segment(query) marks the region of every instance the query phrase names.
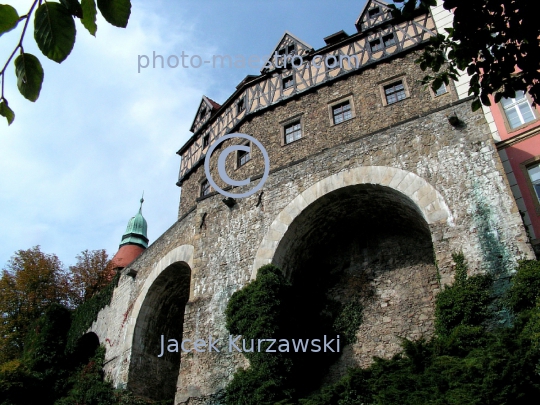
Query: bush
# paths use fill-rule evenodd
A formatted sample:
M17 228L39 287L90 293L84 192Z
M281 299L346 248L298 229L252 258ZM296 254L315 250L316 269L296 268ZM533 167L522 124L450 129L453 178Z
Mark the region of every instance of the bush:
M242 289L234 293L229 301L225 314L227 319L226 324L227 329L234 335L243 335L246 339L271 338L279 330L285 316L286 302L291 285L284 277L280 269L272 265L266 265L259 269L255 280Z
M114 394L112 385L108 382L104 381L103 369L103 364L105 353L105 347L100 347L96 352L95 356L91 359L89 363L83 366L70 378L71 388L65 397L55 402L55 405L71 405L75 404L88 405L115 405L117 402Z
M534 308L540 298L540 261L529 260L520 262L517 274L514 276L512 285L507 296L507 303L514 312L518 312Z
M484 276L467 277L465 261L457 254L455 284L441 292L437 298L436 324L439 332L431 341L420 340L416 342L402 340L403 351L389 360L378 359L367 369L353 369L337 383L323 388L318 393L300 401L300 405L352 405L369 404L432 405L537 404L540 396L540 301L531 309L531 304L538 293L537 276L538 262L521 263L509 293L517 315L517 322L511 327L488 329L483 326L484 320L490 317L490 294L492 290L490 279Z
M465 261L462 253L453 256L456 263L456 279L453 285L442 290L437 297L435 313L435 328L437 336L446 336L450 334L453 329L461 325L466 326L478 326L485 322L490 316L490 305L492 301L492 297L490 289L492 284L492 278L488 275L476 275L471 277L467 277Z

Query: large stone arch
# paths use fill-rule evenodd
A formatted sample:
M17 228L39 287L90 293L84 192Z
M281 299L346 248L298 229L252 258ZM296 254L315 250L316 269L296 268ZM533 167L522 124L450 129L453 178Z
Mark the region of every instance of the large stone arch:
M192 298L191 271L193 264L194 247L190 245L182 245L172 250L156 263L147 277L137 298L134 303L130 319L126 343L130 345L130 360L127 386L136 393L156 400L173 399L175 394L180 364L180 353L166 353L162 356L158 357L161 345L161 335L165 335L165 342L169 339L182 340L183 326L183 318L187 301Z
M316 183L301 193L286 206L278 215L265 235L257 251L252 268L251 278L255 279L258 267L272 263L277 247L294 219L311 204L325 195L339 189L350 186L366 184L377 185L390 188L401 194L411 201L416 209L429 226L439 223L445 223L449 226L453 226L453 216L442 196L432 185L416 174L400 169L383 166L364 166L346 170L325 178Z
M414 339L433 334L434 296L440 287L438 268L434 261L436 234L452 225L452 215L441 195L428 183L417 175L403 170L387 167L360 167L329 176L305 190L286 206L272 223L258 250L253 269L253 279L259 266L271 263L280 268L291 283L292 292L289 315L302 333L317 336L329 333L328 313L336 302L345 305L360 303L362 321L355 333L357 341L343 347L343 355L331 366L326 365L319 371L324 374L309 376L314 380L324 375L328 381L341 377L349 367L367 366L374 356L389 358L400 350L399 336ZM317 360L303 356L298 366L303 368L301 374L317 373Z

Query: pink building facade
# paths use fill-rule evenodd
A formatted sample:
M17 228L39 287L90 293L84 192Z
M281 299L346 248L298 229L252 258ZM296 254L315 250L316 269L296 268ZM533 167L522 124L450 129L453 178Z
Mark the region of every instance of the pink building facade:
M519 91L514 99L504 99L499 103L495 104L493 100L490 111L497 129L498 137L495 137L497 147L514 196L528 232L529 238L537 256L540 256L540 107L532 107L532 101L529 95Z

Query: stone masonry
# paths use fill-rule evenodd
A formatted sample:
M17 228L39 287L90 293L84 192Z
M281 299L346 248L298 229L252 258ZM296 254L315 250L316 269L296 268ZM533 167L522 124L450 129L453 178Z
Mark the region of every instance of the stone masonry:
M182 353L178 357L157 358L161 335L179 340L215 337L227 341L224 313L229 297L256 277L256 269L269 262L278 265L293 282L301 286L311 275L302 269L315 260L341 272L343 281L327 293L345 302L351 295L363 292L364 320L357 333L358 342L344 348L342 356L329 371L327 381L336 379L350 366L368 366L373 356L390 357L399 350L399 337L417 338L433 334L434 297L442 287L453 282L452 253L463 251L472 272L510 273L520 259L534 257L482 112L471 112L470 99L459 100L451 83L448 93L438 97L418 83L423 74L415 63L419 50L394 57L246 117L233 132L251 134L267 148L271 164L271 174L261 191L228 207L217 192L200 198L200 183L205 177L201 164L183 180L178 220L129 266L124 269L110 306L103 309L91 329L106 347L106 374L117 387L127 387L142 395L156 399L175 398L175 404L220 404L223 390L237 368L249 366L241 353ZM253 147L252 159L238 170L233 154L226 163L231 178L259 177L263 170L262 155ZM407 83L407 99L386 106L380 88L398 77ZM332 123L329 106L340 100L351 100L354 117L339 124ZM284 145L282 129L291 120L301 120L302 138ZM216 157L212 157L211 172L217 180ZM462 124L451 126L449 116L457 116ZM222 143L221 150L239 139Z

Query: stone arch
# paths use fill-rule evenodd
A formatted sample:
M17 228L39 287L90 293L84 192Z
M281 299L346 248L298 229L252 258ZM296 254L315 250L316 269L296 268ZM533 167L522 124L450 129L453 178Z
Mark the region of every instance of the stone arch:
M143 286L133 306L126 344L131 344L131 352L127 386L137 394L156 400L166 400L174 398L180 365L180 353L166 353L158 358L161 350L161 334L165 340L170 339L182 340L183 328L183 321L186 303L192 297L191 276L194 248L190 245L182 245L172 250L154 265Z
M86 364L90 358L94 356L97 349L100 345L100 340L97 334L91 331L86 333L77 340L75 347L73 351L72 358L74 364Z
M448 226L453 226L453 216L442 196L432 185L416 174L400 169L383 166L362 166L337 173L321 180L304 191L289 203L278 215L271 225L258 248L252 268L251 279L255 279L258 268L266 264L272 263L279 244L294 219L316 200L334 191L345 187L357 185L375 185L385 187L394 190L408 199L414 208L422 217L428 225L432 225L445 222Z
M303 356L297 362L298 374L307 377L296 385L303 386L323 378L329 381L342 377L348 368L369 365L374 356L388 358L401 350L398 336L414 339L433 333L434 297L439 288L438 269L434 261L434 253L437 238L452 224L452 216L441 195L421 177L407 171L386 167L360 167L325 178L304 191L283 209L272 224L260 246L254 266L252 278L256 277L258 266L271 263L280 268L290 282L292 290L288 320L297 332L310 336L320 336L333 333L329 313L340 305L353 305L354 311L361 311L362 320L355 330L346 332L355 334L343 348L342 355L330 365L309 356Z

